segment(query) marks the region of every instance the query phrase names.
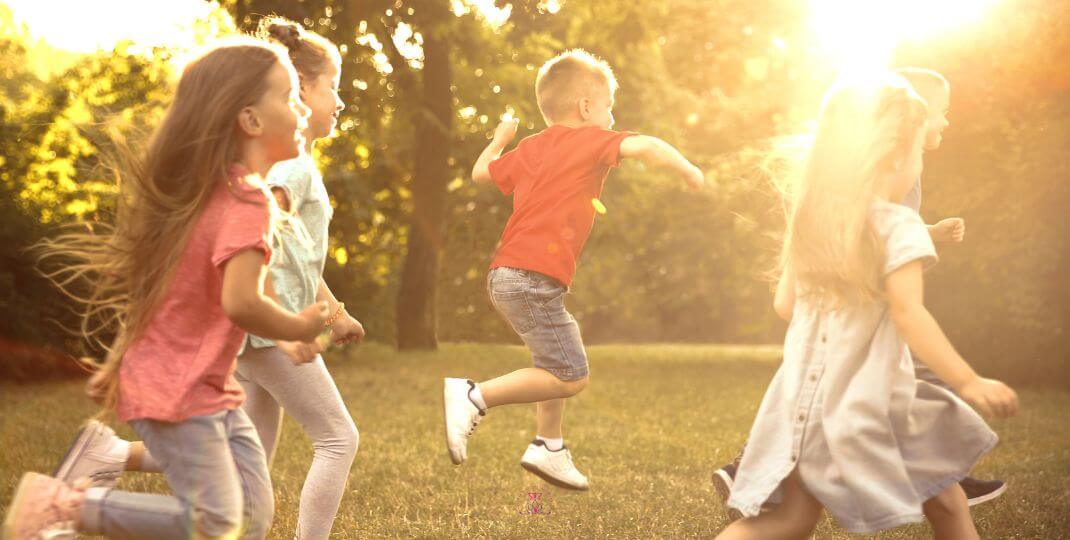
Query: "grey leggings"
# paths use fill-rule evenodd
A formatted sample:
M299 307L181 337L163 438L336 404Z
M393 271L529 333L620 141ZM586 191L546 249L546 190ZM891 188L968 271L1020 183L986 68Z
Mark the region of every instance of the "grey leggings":
M321 357L308 364L294 365L289 356L275 347L256 349L249 346L238 360L237 378L248 396L243 407L255 425L270 464L276 447L281 425L283 410L295 419L313 442L313 460L301 492L297 536L302 539L327 539L330 533L359 443L358 431Z
M129 422L161 467L175 496L127 492L105 488L92 488L87 490L81 518L82 532L111 538L138 539L186 540L190 538L234 538L244 527L244 539L263 539L270 528L273 512L273 494L263 448L251 422L243 410L235 409L173 423L150 420L134 420Z

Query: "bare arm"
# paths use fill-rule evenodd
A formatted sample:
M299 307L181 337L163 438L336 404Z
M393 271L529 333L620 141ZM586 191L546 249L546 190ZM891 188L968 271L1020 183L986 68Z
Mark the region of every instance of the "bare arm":
M784 267L781 277L777 283L774 300L774 309L779 316L786 321L791 321L796 297L795 288L795 276L788 266Z
M515 136L518 125L518 120L514 119L504 120L497 126L493 139L483 151L477 159L472 171L472 178L475 183L483 183L490 182L492 179L489 169L490 163L499 158L502 152Z
M1008 416L1016 413L1018 408L1017 397L1014 391L999 381L981 378L954 348L933 317L923 304L923 269L921 261L913 261L894 271L885 280L891 316L902 338L917 355L915 360L920 360L930 367L935 374L950 385L962 398L986 415Z
M682 176L689 186L695 189L700 189L704 183L704 176L701 170L689 161L674 147L668 143L658 138L644 135L634 135L622 140L620 146L620 157L625 158L632 158L637 159L652 167L669 169Z
M320 303L308 307L298 315L284 309L264 292L266 270L263 253L252 248L237 254L225 262L221 302L225 314L241 328L251 333L270 339L308 342L313 340L322 329L328 315L326 306Z
M319 284L317 289L316 300L320 302L326 302L329 310L332 314L336 311L339 305L339 302L327 285L322 277L319 279Z

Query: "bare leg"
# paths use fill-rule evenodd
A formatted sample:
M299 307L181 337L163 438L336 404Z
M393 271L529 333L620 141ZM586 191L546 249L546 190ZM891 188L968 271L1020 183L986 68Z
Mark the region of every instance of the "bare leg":
M947 539L980 539L976 530L970 514L965 494L960 485L956 483L923 504L923 510L928 521L932 524L934 531L934 538L938 540Z
M811 535L821 514L822 508L819 502L807 491L798 478L797 472L793 472L784 482L784 496L782 502L773 509L758 516L745 518L732 523L716 537L719 539L806 539Z
M488 408L502 405L524 403L534 403L570 397L580 392L586 387L588 378L571 381L562 381L548 371L538 368L523 368L479 384L480 391Z
M125 471L141 471L141 467L146 453L147 451L141 441L131 441L130 443L128 456L124 467Z
M129 447L127 459L124 465L124 471L136 471L154 473L161 473L162 469L149 452L141 441L131 441Z
M562 432L563 416L566 400L561 398L539 402L536 405L537 435L544 438L551 439L563 439Z

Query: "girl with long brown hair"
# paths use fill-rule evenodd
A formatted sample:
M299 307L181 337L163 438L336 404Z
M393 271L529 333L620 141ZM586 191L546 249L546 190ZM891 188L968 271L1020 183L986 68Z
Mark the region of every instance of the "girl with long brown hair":
M310 110L304 150L298 158L278 163L264 179L282 210L293 217L280 227L276 247L280 254L271 261L269 278L281 306L296 312L318 301L328 302L333 343L358 341L365 335L361 324L346 311L345 305L336 299L322 277L327 251L328 225L333 212L324 183L311 155L316 140L331 135L344 105L338 95L342 62L336 46L326 39L285 18L271 17L261 20L257 37L285 46L299 77L301 100ZM325 539L329 536L359 443L358 431L321 356L308 363L295 364L286 350L287 344L252 334L238 360L237 378L248 396L243 406L256 428L270 464L277 444L284 410L297 421L313 443L313 460L301 493L296 536L303 539ZM58 467L56 476L72 483L89 477L94 485L111 487L125 470L160 472L155 459L140 442L126 442L103 424L91 422L76 435L72 450Z
M29 472L22 478L4 523L4 538L24 539L61 534L66 531L125 538L265 537L273 512L273 498L265 454L252 423L240 407L245 395L234 376L237 354L248 332L294 342L287 345L298 361L310 361L318 350L313 342L328 317L326 304L318 303L295 315L264 294L264 274L271 255L274 204L261 179L275 163L299 155L307 110L298 98L298 82L284 49L257 40L243 39L216 46L184 67L174 99L143 155L132 160L121 175L117 222L110 230L62 235L42 245L43 257L68 263L50 277L84 305L83 332L92 339L112 329L118 332L102 369L107 408L133 427L165 474L174 496L124 492L103 487L77 488L47 476Z

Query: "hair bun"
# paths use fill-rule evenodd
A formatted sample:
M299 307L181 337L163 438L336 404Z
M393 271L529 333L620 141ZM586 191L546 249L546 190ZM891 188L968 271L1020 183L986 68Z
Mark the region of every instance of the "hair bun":
M300 27L296 24L288 21L275 20L265 19L264 33L268 37L277 41L291 51L299 47L302 39Z

